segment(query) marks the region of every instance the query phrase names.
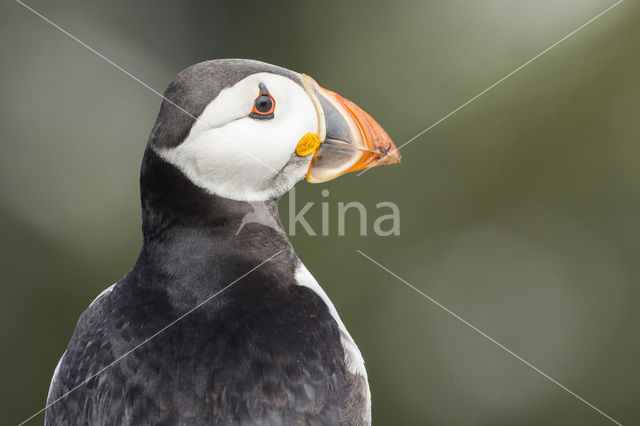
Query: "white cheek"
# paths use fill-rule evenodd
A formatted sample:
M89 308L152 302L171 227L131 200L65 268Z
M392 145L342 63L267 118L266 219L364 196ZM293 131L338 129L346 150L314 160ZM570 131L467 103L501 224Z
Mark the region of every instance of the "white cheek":
M224 90L205 110L192 128L188 137L178 147L160 151L162 157L179 168L192 182L211 193L234 199L253 201L272 198L291 188L276 188L268 186L291 159L298 142L306 133L317 132L317 114L311 101L302 87L288 78L268 73L259 73L248 77L230 88ZM274 118L261 120L248 117L260 82L265 83L276 102ZM310 161L310 157L305 167L287 172L297 174L289 179L292 185L303 176Z
M209 130L200 134L189 140L176 149L172 158L182 171L196 184L212 193L235 199L254 198L250 195L262 189L267 181L273 178L286 162L290 154L283 160L274 150L270 149L267 142L257 139L254 132L247 132L247 128L236 124L247 119L242 119L223 127ZM242 138L242 145L236 142L237 138Z

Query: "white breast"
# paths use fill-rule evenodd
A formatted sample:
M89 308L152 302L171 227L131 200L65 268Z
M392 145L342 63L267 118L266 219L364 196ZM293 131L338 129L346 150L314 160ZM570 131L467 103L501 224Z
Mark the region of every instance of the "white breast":
M66 350L60 358L54 370L54 372L51 380L47 397L47 404L50 404L49 400L51 396L51 391L59 373L60 366L65 354L66 354Z
M66 350L59 360L56 366L51 380L47 397L47 403L50 403L49 400L51 396L51 392L60 370L61 363L66 353ZM89 307L97 301L104 296L108 295L114 288L115 284L113 284L107 288L100 293L91 303Z
M366 384L367 400L370 406L370 391L364 361L360 351L342 321L335 307L320 285L303 264L299 263L295 273L297 284L311 289L320 296L327 306L332 316L338 325L342 344L345 355L345 363L348 371L355 375L363 377Z
M111 293L115 285L115 283L113 284L104 290L90 303L89 308L101 298Z

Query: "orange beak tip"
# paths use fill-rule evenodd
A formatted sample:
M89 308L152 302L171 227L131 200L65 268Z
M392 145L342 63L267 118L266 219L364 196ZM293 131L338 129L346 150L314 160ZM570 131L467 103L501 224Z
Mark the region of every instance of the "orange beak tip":
M356 104L332 91L322 88L315 83L319 101L326 116L326 136L332 142L325 142L319 146L315 153L307 173L307 181L312 183L323 182L333 179L343 174L386 165L401 164L401 156L390 137L385 131L372 117Z

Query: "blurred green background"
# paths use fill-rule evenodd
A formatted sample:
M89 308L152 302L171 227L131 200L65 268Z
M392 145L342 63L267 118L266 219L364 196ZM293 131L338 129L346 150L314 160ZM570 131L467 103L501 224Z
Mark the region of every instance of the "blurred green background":
M640 4L628 0L406 147L403 166L375 169L360 177L349 175L325 185L298 184L295 202L317 201L307 217L314 228L320 229L320 201L330 202L331 237L308 237L301 228L292 239L297 252L333 300L366 359L373 396L373 420L377 425L609 425L605 418L450 316L356 253L358 248L501 342L622 423L640 424L639 256L640 250ZM50 376L72 333L77 318L100 291L120 278L134 262L141 244L138 183L139 163L161 99L15 2L7 0L0 7L0 63L2 153L0 157L0 335L1 415L3 424L16 424L44 406ZM255 58L310 74L321 84L357 102L383 125L399 145L614 3L602 0L536 1L486 0L482 1L218 2L123 1L81 2L32 0L27 3L159 91L184 67L202 60L227 57ZM350 216L345 237L337 237L337 202L359 200L369 208L369 231L377 214L375 203L392 200L402 209L400 237L359 236L357 215ZM288 208L285 196L280 207L286 224ZM329 198L321 198L321 189L330 189Z

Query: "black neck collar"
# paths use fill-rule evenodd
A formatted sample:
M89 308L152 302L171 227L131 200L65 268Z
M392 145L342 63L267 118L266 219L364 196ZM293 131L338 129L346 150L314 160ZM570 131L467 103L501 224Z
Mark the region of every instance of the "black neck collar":
M278 199L258 202L236 201L210 194L195 185L184 176L182 172L159 157L151 148L147 148L144 156L141 173L141 193L144 241L141 255L135 269L145 268L145 276L154 277L151 286L175 287L175 281L181 281L180 286L194 290L202 285L204 294L216 289L210 285L212 281L224 286L278 252L283 251L267 265L261 266L260 271L278 275L291 275L295 266L295 255L279 218L277 207Z

